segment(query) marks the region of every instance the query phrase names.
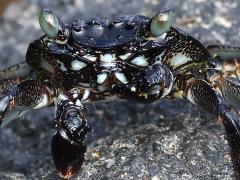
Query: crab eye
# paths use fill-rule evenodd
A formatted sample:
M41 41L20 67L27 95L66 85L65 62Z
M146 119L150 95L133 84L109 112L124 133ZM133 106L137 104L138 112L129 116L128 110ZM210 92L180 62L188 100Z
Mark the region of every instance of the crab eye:
M160 36L167 32L170 28L174 21L175 17L173 12L169 10L163 10L159 12L152 18L150 26L151 35L154 36Z
M39 22L40 26L44 33L46 33L49 37L54 38L56 38L58 34L59 28L59 22L58 18L52 11L45 9L41 11L39 15Z

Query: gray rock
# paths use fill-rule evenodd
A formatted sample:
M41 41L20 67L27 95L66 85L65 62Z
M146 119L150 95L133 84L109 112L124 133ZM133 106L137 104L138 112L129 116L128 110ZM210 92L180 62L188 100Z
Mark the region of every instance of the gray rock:
M230 151L225 138L224 128L216 123L216 118L183 101L162 100L164 101L146 105L132 102L121 102L89 104L87 108L87 117L94 131L88 138L88 149L85 162L81 171L74 179L150 179L154 180L161 179L233 179L233 171L229 153ZM140 14L150 16L154 15L157 11L165 7L173 9L176 13L176 24L195 37L206 43L211 41L225 43L233 43L238 44L240 32L239 8L240 2L236 0L223 1L219 0L213 1L201 0L181 0L177 1L169 0L131 0L120 0L116 1L108 0L62 0L56 1L40 0L23 0L9 6L1 18L0 35L0 50L1 68L23 61L28 44L42 34L37 23L37 17L39 10L46 7L55 11L67 23L72 19L81 16L114 16L126 14ZM50 149L51 136L54 132L53 123L53 108L42 110L25 115L24 119L14 121L0 131L0 179L59 179L51 158Z

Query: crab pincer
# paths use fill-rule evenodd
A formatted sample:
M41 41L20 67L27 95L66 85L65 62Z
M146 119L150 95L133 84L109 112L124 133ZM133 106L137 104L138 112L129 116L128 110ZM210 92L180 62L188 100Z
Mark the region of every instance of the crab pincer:
M83 163L84 159L84 155L87 149L84 140L87 133L91 131L91 129L87 123L86 119L84 118L82 106L73 102L66 98L66 96L61 95L57 106L55 122L57 127L57 133L53 136L52 141L52 154L55 165L61 177L68 179L77 173L81 167Z
M86 146L84 142L79 142L77 143L71 142L65 138L66 136L62 130L58 130L52 139L52 154L54 163L61 177L65 179L68 179L77 173L81 167L84 161L84 155L86 151Z

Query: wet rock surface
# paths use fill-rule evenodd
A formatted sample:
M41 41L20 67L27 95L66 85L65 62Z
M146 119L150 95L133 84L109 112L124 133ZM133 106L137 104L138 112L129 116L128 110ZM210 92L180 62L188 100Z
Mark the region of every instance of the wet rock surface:
M216 118L181 100L163 100L163 101L151 104L141 104L133 102L118 102L89 104L86 108L86 116L94 131L88 138L88 149L85 162L81 171L74 179L206 179L233 179L233 171L229 153L229 148L224 134L224 128L216 123ZM169 0L164 1L156 0L146 0L134 1L120 0L116 1L104 0L89 1L85 0L63 0L50 2L46 0L39 1L33 0L23 0L9 6L0 19L1 23L0 30L0 54L1 68L23 61L28 44L42 34L38 26L37 17L39 11L43 8L53 9L66 23L77 17L104 16L114 16L126 14L140 14L150 16L154 15L157 11L165 7L173 9L177 15L176 25L184 29L202 42L215 42L239 44L240 30L240 22L238 14L240 2L236 0L223 1L189 0L181 0L177 1ZM14 121L5 127L0 129L0 179L59 179L51 158L50 147L51 138L54 132L53 123L53 109L51 108L30 113L26 115L22 119Z

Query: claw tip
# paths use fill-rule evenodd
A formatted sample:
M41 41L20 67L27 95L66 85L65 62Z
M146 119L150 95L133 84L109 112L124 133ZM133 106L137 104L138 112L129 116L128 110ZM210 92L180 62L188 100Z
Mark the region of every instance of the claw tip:
M59 173L60 177L64 179L70 179L75 173L74 174L74 169L71 165L70 167L66 168L66 170L62 172Z

